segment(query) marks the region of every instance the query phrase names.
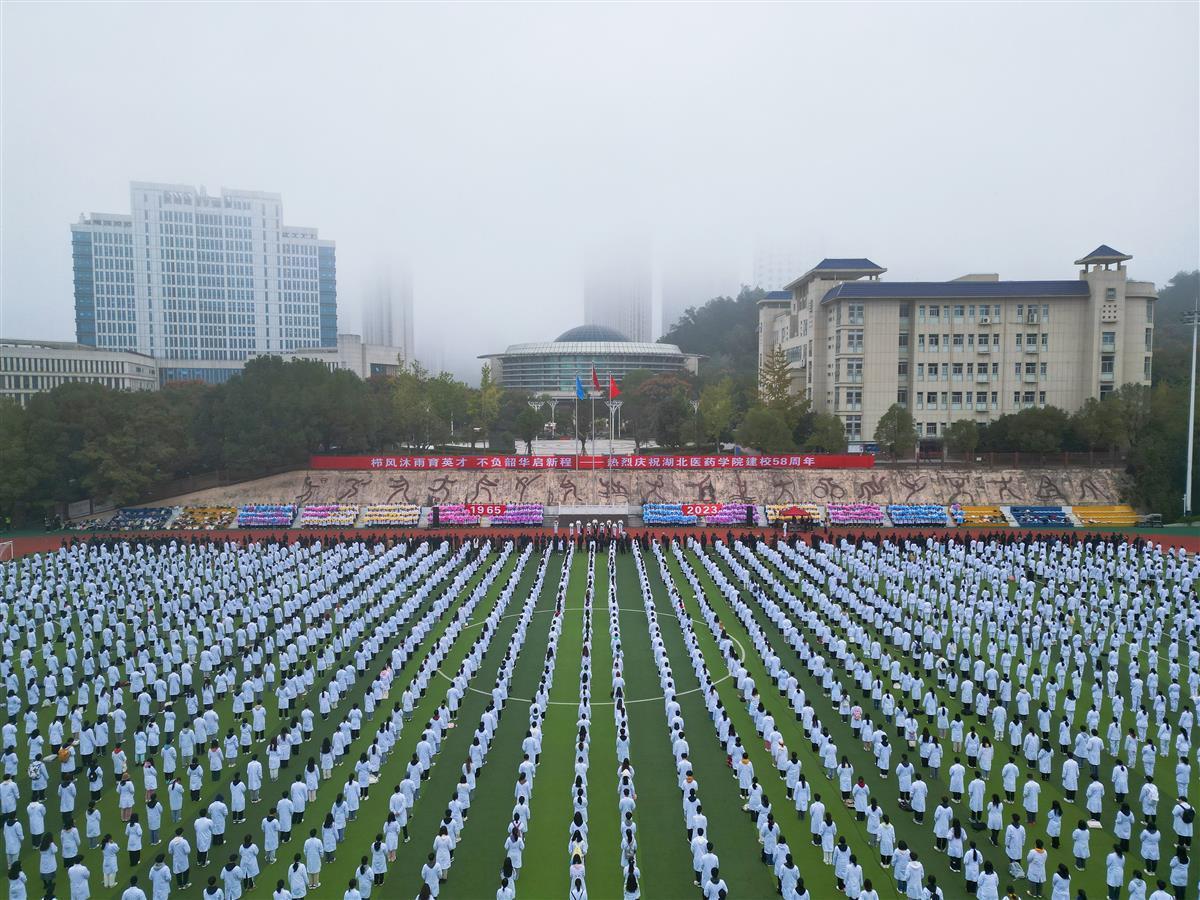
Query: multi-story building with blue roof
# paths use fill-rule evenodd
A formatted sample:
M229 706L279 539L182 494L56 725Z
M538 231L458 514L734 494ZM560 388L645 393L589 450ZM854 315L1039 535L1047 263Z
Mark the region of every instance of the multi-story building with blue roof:
M1133 258L1104 244L1074 262L1081 267L1075 280L1010 281L993 274L971 275L945 282L887 281L885 268L866 258L826 259L759 303L760 359L779 348L791 362L794 389L810 398L814 410L839 416L851 444L870 442L880 417L896 402L910 409L922 437L938 438L950 423L965 418L982 423L1029 407L1054 406L1073 412L1089 398L1101 398L1125 383L1150 384L1156 292L1153 283L1128 280L1125 263Z

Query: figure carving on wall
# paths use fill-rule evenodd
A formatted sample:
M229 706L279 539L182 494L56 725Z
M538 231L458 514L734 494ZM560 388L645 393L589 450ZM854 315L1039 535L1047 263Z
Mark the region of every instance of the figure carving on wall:
M946 496L945 501L946 505L956 503L971 505L975 503L974 493L966 488L970 480L970 475L955 476L943 473L939 476L945 485L944 492Z
M733 475L733 489L730 493L730 502L749 503L754 502L744 476L740 472Z
M883 495L886 489L886 478L882 475L874 474L867 478L859 485L857 493L859 501L870 502L874 502Z
M445 503L449 500L451 487L457 483L457 479L453 479L446 475L440 475L431 482L430 487L430 498L431 504L438 504Z
M1019 503L1023 501L1013 488L1013 477L1005 475L992 479L990 483L996 488L996 503L1002 503L1006 500L1013 500Z
M521 502L525 502L528 489L534 484L542 478L544 473L537 473L530 475L518 475L515 480L517 492L517 499Z
M922 476L911 474L904 474L898 480L900 485L908 491L903 502L908 503L927 486L928 480Z
M1055 500L1060 501L1064 504L1068 502L1067 498L1055 480L1044 474L1039 476L1038 484L1035 490L1035 498L1040 501L1050 501Z
M661 474L647 477L642 481L642 492L645 499L652 502L666 502L663 492L665 489L665 477Z
M359 477L352 477L336 499L340 502L352 499L358 496L359 489L368 486L371 482L371 478Z
M410 497L410 484L406 477L388 479L387 485L393 489L386 499L386 503L396 503L398 497L401 502L412 504L416 502Z
M482 502L489 503L495 502L490 489L499 486L499 482L486 475L481 475L476 483L474 495L465 502L472 503Z
M611 478L606 478L601 475L598 479L600 487L600 499L608 501L618 497L628 503L629 492L620 476L615 476Z
M572 503L579 505L582 502L579 494L578 487L573 478L565 475L561 480L561 494L560 505L568 505Z
M846 497L846 489L829 476L823 476L817 480L817 484L813 487L813 496L817 499L838 502ZM789 496L787 500L795 502L794 496Z
M686 480L685 483L693 491L692 495L694 499L704 502L716 502L716 494L711 475L706 474L701 477L691 480Z
M1081 501L1087 500L1104 501L1104 493L1099 486L1095 479L1090 475L1086 475L1081 478L1078 486L1078 496Z
M298 495L295 501L297 505L302 505L311 501L317 490L324 488L326 482L326 478L321 478L314 481L312 477L306 475L302 485L302 493Z

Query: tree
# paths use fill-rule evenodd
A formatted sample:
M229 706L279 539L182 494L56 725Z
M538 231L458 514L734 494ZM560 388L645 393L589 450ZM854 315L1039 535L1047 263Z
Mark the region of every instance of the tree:
M661 341L679 346L684 352L701 354L706 357L704 367L708 377L715 380L728 376L755 378L758 365L758 301L766 295L764 291L743 286L736 298L722 297L713 298L697 307L690 307L676 322L671 323Z
M485 363L481 368L479 389L473 396L473 403L471 407L471 415L475 426L479 427L485 436L490 436L490 430L499 413L499 408L503 390L499 383L492 378L491 365ZM472 432L471 445L473 449L475 444L474 432Z
M979 444L980 437L979 428L973 420L967 419L960 419L950 424L946 429L943 436L946 448L952 453L964 459L969 459L974 453Z
M688 399L694 388L688 380L675 373L661 373L645 378L632 379L626 376L626 384L633 380L635 385L631 391L627 386L623 394L625 404L622 409L623 416L633 435L637 445L651 437L663 447L676 447L681 445L683 434L693 415Z
M783 350L777 347L765 357L759 371L759 400L764 405L781 409L791 402L792 375L789 363Z
M894 403L881 417L874 433L875 442L894 459L911 457L916 449L917 437L914 419L906 407Z
M518 414L515 422L516 434L526 445L527 453L532 456L532 443L541 432L543 424L543 418L540 412L526 405Z
M835 415L824 413L818 413L812 416L811 430L803 445L803 449L810 452L837 453L845 452L847 445L844 426L840 419Z
M731 434L734 429L734 383L732 378L727 377L701 390L699 412L703 436L715 444L719 444L722 437Z
M1090 397L1070 419L1070 427L1076 440L1091 450L1112 448L1119 445L1124 438L1125 430L1120 418L1120 403L1111 399L1100 400Z
M738 442L742 445L767 453L779 453L791 451L795 448L790 429L783 415L777 410L764 406L757 406L748 411L737 431Z

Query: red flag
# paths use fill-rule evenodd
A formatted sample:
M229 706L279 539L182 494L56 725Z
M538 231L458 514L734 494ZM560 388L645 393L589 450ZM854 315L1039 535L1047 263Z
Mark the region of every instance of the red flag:
M620 391L614 378L610 375L608 388L609 392L609 400L614 399L620 395Z
M598 392L602 390L594 364L593 363L591 373L592 381L594 388Z

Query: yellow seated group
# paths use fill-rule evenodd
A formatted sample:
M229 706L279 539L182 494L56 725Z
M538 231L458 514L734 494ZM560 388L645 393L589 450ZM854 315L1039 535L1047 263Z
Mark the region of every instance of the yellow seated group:
M199 506L195 507L185 507L174 523L172 527L178 529L209 530L227 528L231 527L236 518L237 512L236 507L224 506Z
M963 517L963 526L982 525L1004 525L1008 523L999 506L960 506Z

